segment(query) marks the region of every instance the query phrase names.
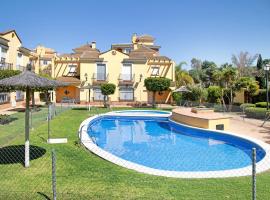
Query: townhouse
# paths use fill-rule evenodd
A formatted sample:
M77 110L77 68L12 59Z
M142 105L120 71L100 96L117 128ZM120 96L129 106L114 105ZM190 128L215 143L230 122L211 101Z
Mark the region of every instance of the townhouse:
M117 87L116 92L108 98L111 102L126 103L137 103L135 102L147 103L152 101L152 92L147 91L144 85L144 79L151 77L165 77L171 79L172 83L171 88L167 91L156 93L156 101L159 103L169 103L172 99L171 92L174 88L174 73L175 63L171 59L165 56L159 54L160 46L154 44L155 39L149 35L143 35L139 36L134 34L131 39L131 43L112 44L108 51L102 52L98 49L95 42L74 48L72 53L64 54L55 57L52 62L52 76L58 80L66 82L70 84L69 86L56 89L56 101L60 102L67 99L71 99L78 103L103 101L103 96L100 89L101 83L114 83Z

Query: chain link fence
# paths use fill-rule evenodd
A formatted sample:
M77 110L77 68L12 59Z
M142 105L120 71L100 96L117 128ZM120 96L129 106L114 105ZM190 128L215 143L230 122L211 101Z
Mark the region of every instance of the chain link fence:
M0 154L0 199L252 199L265 200L270 198L269 184L270 180L270 171L263 172L259 171L270 163L260 163L266 152L259 149L242 150L244 160L238 159L234 152L229 152L225 154L214 154L207 150L196 152L195 158L183 152L174 155L161 145L153 155L146 151L141 164L154 162L155 158L166 163L169 157L173 161L177 156L186 162L175 162L175 168L188 169L192 172L201 171L209 176L208 178L196 178L192 175L180 178L172 178L175 174L172 170L168 170L164 176L157 176L143 173L139 166L132 169L131 164L115 157L124 154L123 149L119 149L114 153L103 159L91 152L86 146L102 147L97 138L78 138L77 132L79 125L75 119L76 115L82 115L78 122L87 117L100 114L112 110L92 107L90 111L86 108L64 105L51 105L49 111L46 107L32 113L32 130L30 152L30 168L24 168L24 146L19 144L18 137L23 137L23 124L13 131L12 137L1 141ZM51 145L46 143L48 126L48 119L51 127L51 136L55 138L55 133L66 127L72 127L72 122L75 126L67 134L71 134L68 144ZM229 163L233 169L240 169L235 171L228 171L225 178L218 177L221 170L229 169L214 170L216 166L221 165L225 166ZM202 170L199 166L193 165L194 159L199 161L200 165L209 166L211 170ZM220 143L210 139L209 144L213 148ZM23 121L23 113L17 113L16 117ZM117 146L119 141L116 137L112 142ZM126 138L127 142L134 142L135 138ZM141 156L134 148L135 156ZM154 163L152 168L157 168ZM165 141L166 137L160 138ZM218 159L211 160L214 157ZM142 141L141 145L145 145Z

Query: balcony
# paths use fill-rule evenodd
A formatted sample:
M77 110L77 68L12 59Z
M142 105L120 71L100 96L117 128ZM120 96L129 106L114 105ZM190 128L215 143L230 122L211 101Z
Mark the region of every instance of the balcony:
M94 85L103 84L101 83L106 83L108 82L109 74L103 73L94 73L92 79L92 84Z
M119 77L119 84L122 85L133 85L133 84L135 80L135 74L120 74Z
M13 64L12 63L0 62L0 70L12 70L13 68Z

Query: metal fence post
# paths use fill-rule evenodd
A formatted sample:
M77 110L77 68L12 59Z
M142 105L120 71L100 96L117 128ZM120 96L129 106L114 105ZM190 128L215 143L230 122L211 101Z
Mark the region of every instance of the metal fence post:
M53 196L53 200L56 200L57 195L56 190L56 158L55 151L53 148L52 153L52 188Z
M252 148L252 200L256 200L256 148Z

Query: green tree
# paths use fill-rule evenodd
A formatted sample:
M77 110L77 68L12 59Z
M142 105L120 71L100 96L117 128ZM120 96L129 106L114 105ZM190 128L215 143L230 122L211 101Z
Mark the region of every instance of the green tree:
M114 94L116 87L116 85L111 83L103 83L105 84L101 84L101 92L104 96L104 107L107 107L111 105L107 104L108 96L112 94Z
M175 76L176 86L177 88L184 85L184 86L189 85L195 84L194 83L194 82L193 78L188 74L189 73L183 70L176 70L175 72Z
M201 80L204 84L205 87L208 87L213 84L214 81L213 76L214 72L217 70L217 66L214 62L205 60L202 64L202 68L203 72L201 75Z
M220 86L209 86L207 89L207 98L208 102L213 103L219 103L221 102L222 94L222 90Z
M206 89L199 86L193 85L195 86L190 86L187 88L191 91L189 92L182 93L182 99L185 100L196 102L198 102L200 104L205 100L207 99L207 91Z
M257 60L257 64L256 67L258 72L263 70L263 66L264 66L263 60L261 56L261 55L260 53ZM258 74L255 78L257 82L258 81L260 88L265 88L265 80L264 76L260 75L258 77Z
M144 80L144 84L147 90L153 92L152 107L155 107L155 100L156 92L159 92L168 90L170 86L171 80L167 78L161 77L149 77Z
M241 90L239 89L244 88L246 92L247 96L247 103L250 102L252 96L256 95L257 93L258 95L259 89L259 85L257 81L250 77L242 77L238 80L237 81L235 85L237 90Z

